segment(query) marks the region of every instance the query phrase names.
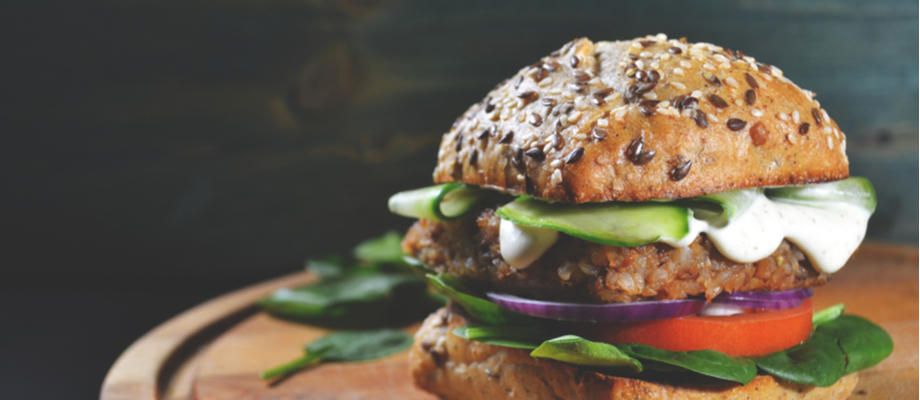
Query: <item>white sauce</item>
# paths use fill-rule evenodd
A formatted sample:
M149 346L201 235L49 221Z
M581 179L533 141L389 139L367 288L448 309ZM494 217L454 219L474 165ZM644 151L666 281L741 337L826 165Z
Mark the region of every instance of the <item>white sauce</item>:
M745 263L761 260L773 253L784 239L796 244L806 255L817 270L826 273L834 273L844 265L863 240L871 212L859 207L844 203L822 203L821 207L771 200L761 194L748 209L731 220L729 224L721 227L700 219L692 219L689 233L679 240L661 240L675 247L685 247L694 241L701 233L705 233L722 254L734 261ZM521 226L502 219L500 230L500 243L503 256L508 263L516 268L525 268L542 255L558 239L558 232L550 229Z
M559 232L552 229L519 225L507 220L501 220L500 227L500 250L503 257L508 264L515 268L522 269L527 268L557 241Z

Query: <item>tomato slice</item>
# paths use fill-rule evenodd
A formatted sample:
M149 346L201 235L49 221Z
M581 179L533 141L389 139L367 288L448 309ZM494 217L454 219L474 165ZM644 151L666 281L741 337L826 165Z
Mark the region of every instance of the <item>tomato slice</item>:
M617 323L567 323L565 329L569 332L591 340L615 344L622 343L639 343L670 351L686 351L708 349L715 350L731 356L759 356L768 354L794 346L807 340L812 330L812 320L813 306L811 299L805 299L800 307L783 310L759 310L753 313L728 316L690 316L678 318Z

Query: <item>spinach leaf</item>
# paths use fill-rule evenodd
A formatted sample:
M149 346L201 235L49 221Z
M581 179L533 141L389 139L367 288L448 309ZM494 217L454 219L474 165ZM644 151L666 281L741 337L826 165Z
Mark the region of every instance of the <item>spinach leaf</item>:
M776 352L768 355L754 358L754 362L761 369L772 375L794 383L826 387L830 386L837 382L844 374L846 362L844 353L838 345L836 339L817 331L812 334L811 338L804 343L783 351Z
M468 325L453 330L453 334L462 338L505 347L529 349L536 349L548 336L541 328L533 327L497 326L475 325Z
M732 357L720 352L712 350L703 350L683 352L668 351L642 344L619 344L615 346L624 354L641 361L649 369L672 371L676 368L686 370L712 377L747 384L757 376L757 368L752 360L742 357Z
M368 327L386 325L396 325L420 318L444 304L426 293L424 281L410 273L394 274L378 273L353 275L332 279L325 279L317 283L293 289L285 288L279 289L260 301L260 305L268 312L277 317L332 327Z
M415 258L408 256L403 256L404 262L413 270L418 273L422 275L433 274L437 276L438 272L430 266Z
M814 313L812 321L813 326L816 327L823 324L834 320L840 316L844 311L844 303L839 303L822 310Z
M364 241L356 246L353 251L354 257L366 264L387 264L404 265L403 254L401 246L402 235L395 231L390 231L382 236Z
M334 254L318 259L308 259L305 263L305 269L310 272L317 274L322 278L333 278L340 277L349 273L354 267L348 265L347 262L343 256Z
M407 349L413 344L413 337L400 330L384 329L364 331L346 331L333 333L320 338L305 346L306 354L302 357L285 364L260 372L260 377L264 380L272 379L289 374L311 364L322 362L351 362L372 360L385 357Z
M621 368L629 372L642 372L642 364L637 360L627 355L615 346L604 343L590 341L574 335L567 335L548 340L532 351L530 356L540 358L547 358L572 364L586 366L610 367Z
M463 308L470 315L482 322L491 325L534 325L534 320L530 317L503 309L494 303L485 299L472 295L470 290L461 282L452 276L447 274L427 274L426 276L436 289L447 296Z
M893 350L893 342L891 338L882 328L863 318L853 315L844 315L834 320L818 326L815 333L825 335L835 340L846 356L846 367L843 374L847 374L872 367L890 355Z

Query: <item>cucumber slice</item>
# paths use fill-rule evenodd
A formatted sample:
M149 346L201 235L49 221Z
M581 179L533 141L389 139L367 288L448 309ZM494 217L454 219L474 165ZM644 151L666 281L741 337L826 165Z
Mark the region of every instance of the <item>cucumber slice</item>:
M445 221L458 218L467 212L483 198L490 194L488 190L455 182L408 191L400 192L390 197L388 204L389 210L393 213L408 217Z
M694 214L694 218L707 221L712 225L719 226L727 225L729 220L743 213L755 200L759 196L763 193L763 189L759 188L753 188L728 191L685 200L679 200L674 202L685 205L693 210Z
M846 203L861 207L870 212L875 210L877 203L876 195L873 186L865 177L851 177L840 181L817 184L771 188L766 189L766 196L772 200L815 206L819 206L823 203Z
M622 247L636 246L656 242L663 239L679 240L688 234L693 213L689 208L671 203L644 202L638 203L615 202L582 204L550 203L534 199L510 202L496 211L501 218L523 225L554 229L579 238L597 243Z

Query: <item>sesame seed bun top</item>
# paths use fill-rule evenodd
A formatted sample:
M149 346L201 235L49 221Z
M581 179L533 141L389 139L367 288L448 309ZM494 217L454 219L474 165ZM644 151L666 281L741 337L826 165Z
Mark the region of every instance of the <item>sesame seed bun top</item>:
M434 176L435 183L460 182L559 201L578 203L596 201L686 198L740 188L814 183L845 178L849 176L845 137L809 91L803 90L784 77L780 69L760 63L741 52L705 43L692 44L658 35L626 41L594 43L587 39L576 39L495 87L484 100L472 106L443 137Z

